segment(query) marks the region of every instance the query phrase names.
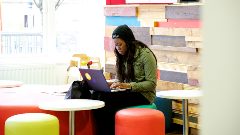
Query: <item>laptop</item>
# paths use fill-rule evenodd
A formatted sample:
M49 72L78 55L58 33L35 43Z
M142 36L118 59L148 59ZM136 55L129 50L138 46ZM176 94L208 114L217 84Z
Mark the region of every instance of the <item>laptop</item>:
M127 89L111 89L106 80L103 74L103 70L93 69L85 69L79 68L79 70L83 79L84 80L86 81L91 89L96 91L107 92L113 92L124 91Z

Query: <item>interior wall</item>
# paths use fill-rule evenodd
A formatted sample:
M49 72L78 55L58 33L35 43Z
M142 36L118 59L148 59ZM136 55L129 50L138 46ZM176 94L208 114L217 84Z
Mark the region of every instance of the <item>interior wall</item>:
M201 123L202 121L202 135L239 135L240 133L239 123L240 117L240 109L239 105L240 99L239 97L240 93L240 70L240 60L239 62L240 52L239 54L240 46L239 34L240 28L240 14L239 9L240 1L236 0L225 1L213 0L207 1L203 11L203 21L204 37L203 66L203 88L202 107L201 112L202 118Z

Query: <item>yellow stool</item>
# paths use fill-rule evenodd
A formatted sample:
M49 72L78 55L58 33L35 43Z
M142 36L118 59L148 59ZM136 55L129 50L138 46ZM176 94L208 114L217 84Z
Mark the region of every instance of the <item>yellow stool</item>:
M7 119L5 123L5 135L59 135L59 122L58 118L52 115L43 113L23 113L25 114L20 114L12 116Z

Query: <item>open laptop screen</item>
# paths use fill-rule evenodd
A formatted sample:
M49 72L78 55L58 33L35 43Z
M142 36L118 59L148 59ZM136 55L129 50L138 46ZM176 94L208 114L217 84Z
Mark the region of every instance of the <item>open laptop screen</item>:
M97 91L111 92L111 90L103 74L103 70L93 69L82 69L80 68L79 70L82 76L83 80L85 80L88 84L91 89Z

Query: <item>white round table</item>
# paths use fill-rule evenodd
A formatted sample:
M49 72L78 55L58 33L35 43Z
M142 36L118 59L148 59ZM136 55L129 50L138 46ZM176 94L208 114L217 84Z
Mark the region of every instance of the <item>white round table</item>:
M202 92L199 90L168 90L166 91L158 91L157 93L157 97L159 97L171 99L182 99L182 103L183 105L182 104L183 118L183 135L188 135L189 131L189 127L188 114L188 99L200 98L198 97L202 96Z
M75 129L74 125L75 121L75 111L85 110L89 110L101 108L105 106L105 104L103 101L87 99L62 99L64 100L59 100L48 102L44 102L39 104L39 108L44 110L61 111L69 111L69 135L74 135L75 133Z
M19 81L9 80L0 80L0 88L8 88L19 87L23 85L23 82Z

